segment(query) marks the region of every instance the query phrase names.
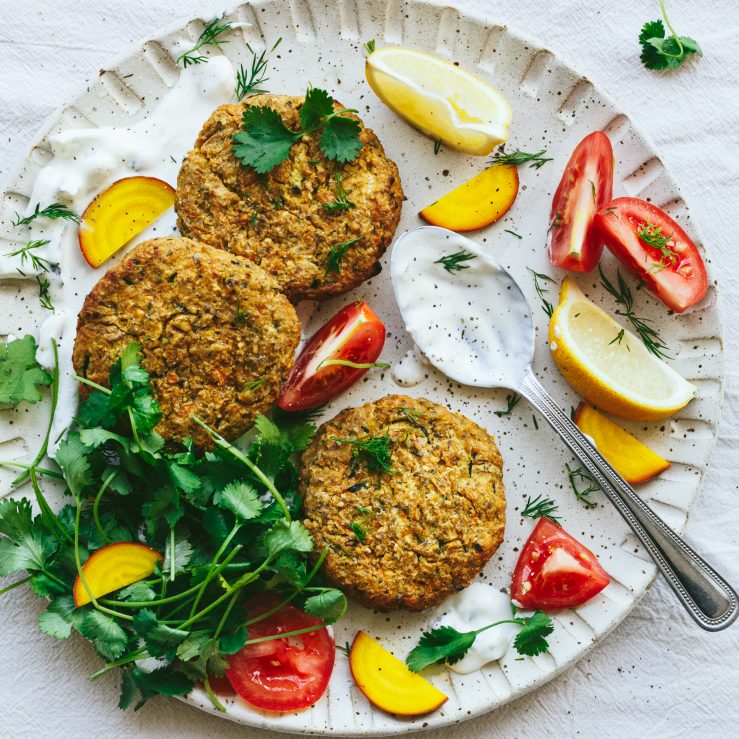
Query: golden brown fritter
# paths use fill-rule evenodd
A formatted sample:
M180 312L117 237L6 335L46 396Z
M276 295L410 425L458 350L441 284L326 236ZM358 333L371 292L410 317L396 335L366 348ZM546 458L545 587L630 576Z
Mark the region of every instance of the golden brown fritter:
M239 131L245 106L269 106L277 110L290 130L300 130L299 111L304 98L268 94L253 96L242 103L219 106L205 124L179 172L175 207L181 234L250 259L271 274L292 301L327 298L347 291L379 272L378 261L390 243L399 222L403 197L397 166L387 157L374 131L363 127L361 132L362 150L354 161L340 165L325 158L318 144L319 133L307 135L291 147L289 158L261 177L234 157L231 137ZM359 238L346 250L337 273L331 266L328 259L332 247ZM345 210L325 208L336 202L336 174L353 208Z
M327 579L363 604L381 611L403 608L414 612L440 603L445 597L466 587L497 549L504 537L505 505L501 457L492 437L472 421L428 400L395 395L342 412L321 426L311 446L302 455L300 466L300 490L304 497L305 525L313 535L316 554L330 547L323 569ZM388 436L392 471L377 473L365 452L349 441Z
M290 368L300 336L300 325L294 309L268 274L249 261L188 239L171 237L149 240L135 247L125 259L106 273L86 298L79 316L72 360L76 373L102 385L108 385L109 370L127 344L134 340L142 345L143 366L148 370L163 416L155 428L166 440L175 441L191 436L204 446L211 446L209 436L190 419L194 413L228 439L236 438L252 426L255 416L271 407Z

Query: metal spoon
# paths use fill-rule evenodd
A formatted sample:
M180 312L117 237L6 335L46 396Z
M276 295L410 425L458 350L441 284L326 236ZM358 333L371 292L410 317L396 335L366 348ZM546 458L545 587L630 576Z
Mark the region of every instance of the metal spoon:
M391 272L396 298L409 332L420 349L434 366L449 377L467 385L508 388L525 397L544 417L585 467L643 544L693 619L708 632L722 630L734 622L739 614L737 595L730 585L657 516L593 446L535 378L531 367L534 351L534 328L529 305L518 284L500 264L473 242L453 232L434 227L422 227L405 233L395 242L391 262ZM475 256L447 272L438 258L462 250ZM456 295L464 298L465 310L463 314L449 309L450 292L444 294L445 280L447 287L456 284ZM433 275L432 285L421 275L425 269ZM450 341L456 343L457 351L448 351Z

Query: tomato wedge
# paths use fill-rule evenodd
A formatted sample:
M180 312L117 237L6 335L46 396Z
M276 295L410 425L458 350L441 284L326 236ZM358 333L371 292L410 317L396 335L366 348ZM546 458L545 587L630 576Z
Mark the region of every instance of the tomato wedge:
M542 517L538 522L524 546L514 571L510 597L524 608L539 609L550 609L569 608L582 604L604 589L610 583L610 578L591 551L556 524Z
M379 318L364 301L356 301L341 310L310 339L297 359L277 401L279 407L287 411L301 411L321 406L329 399L344 391L367 373L368 367L355 367L344 364L326 364L330 361L348 362L362 365L375 363L383 348L385 339L385 326Z
M588 135L578 144L569 160L554 196L551 209L548 236L548 251L550 260L554 266L573 271L582 272L590 271L597 263L601 255L603 246L593 232L592 223L594 214L612 199L613 173L614 160L610 140L604 133L597 131Z
M242 698L258 708L275 711L291 711L307 708L316 702L325 692L333 669L335 654L335 642L325 627L312 632L247 645L228 659L229 665L226 676L233 688ZM318 625L322 620L308 615L290 604L264 619L248 626L248 637L252 639L295 631ZM271 596L260 596L247 603L249 618L260 615L277 605L279 598Z
M596 214L594 224L600 240L628 269L640 277L646 284L669 308L680 313L698 302L705 296L708 286L707 272L702 258L694 243L676 221L658 207L638 198L622 197L610 201Z

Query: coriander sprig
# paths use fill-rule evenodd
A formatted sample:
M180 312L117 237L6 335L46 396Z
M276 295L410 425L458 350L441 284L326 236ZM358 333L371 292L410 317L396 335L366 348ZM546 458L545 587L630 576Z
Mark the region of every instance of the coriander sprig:
M184 69L193 64L199 64L208 62L208 57L197 53L203 47L208 46L219 48L228 41L219 37L232 28L231 22L221 23L223 15L208 22L199 36L194 46L190 49L184 52L176 59L176 64L182 62Z
M554 515L558 508L557 504L552 500L548 498L543 498L540 493L533 499L528 495L526 505L520 515L534 519L541 518L545 518L555 523L559 523L559 517Z
M435 264L441 264L447 272L451 274L469 268L469 265L465 264L464 263L476 258L477 256L463 250L461 250L452 254L444 256L439 259L434 261Z
M537 169L541 168L546 162L554 160L552 158L543 156L547 152L546 148L534 153L525 152L518 149L507 154L502 146L499 151L495 152L488 161L488 166L499 165L504 165L521 166L528 163L530 167Z
M335 274L339 274L343 260L348 250L362 238L362 235L349 240L333 245L329 250L327 257L327 261L325 271L325 275L331 272Z
M614 298L619 305L623 306L623 310L615 310L616 314L629 320L648 351L658 358L671 359L666 352L668 348L661 338L658 332L651 324L650 319L642 318L636 315L633 310L633 294L618 269L617 274L618 288L606 276L601 266L599 265L599 272L602 285Z
M691 55L696 54L702 57L702 51L697 41L689 37L679 36L670 22L666 12L664 0L659 0L664 23L660 20L645 23L640 32L639 41L642 47L641 60L645 67L652 70L672 69L678 67ZM665 24L672 35L667 36Z
M32 268L38 272L48 272L52 269L49 261L37 255L34 250L47 246L50 242L49 240L31 240L24 246L14 251L2 255L8 257L20 256L21 267L25 266L27 262L30 262Z
M542 308L548 317L551 318L554 310L553 304L545 297L548 292L548 289L541 284L543 282L550 282L554 284L554 280L546 274L539 273L527 266L527 270L533 275L535 290L541 302Z
M265 48L258 57L256 53L248 43L246 44L247 48L252 55L252 60L248 68L242 64L237 71L235 93L238 100L240 101L246 97L257 94L266 93L266 89L262 87L269 79L266 75L267 71L268 57L281 43L282 39L280 36L268 52Z
M12 222L12 226L17 227L29 224L36 218L60 219L70 220L76 223L81 223L81 217L61 203L56 202L41 209L39 203L37 203L33 212L27 216L22 217L16 211L16 218Z
M441 626L424 633L418 643L407 656L406 663L411 671L418 672L433 664L441 662L448 664L453 664L461 660L469 650L479 634L497 626L508 623L522 626L513 643L515 649L520 655L535 656L546 651L549 647L546 637L554 631L554 625L552 619L546 616L541 611L537 611L529 617L506 619L495 622L473 631L461 632L449 626ZM515 608L512 603L512 609L515 616Z

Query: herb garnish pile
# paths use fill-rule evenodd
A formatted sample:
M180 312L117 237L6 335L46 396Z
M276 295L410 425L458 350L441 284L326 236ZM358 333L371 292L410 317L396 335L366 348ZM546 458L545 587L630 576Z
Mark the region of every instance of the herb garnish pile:
M255 435L247 449L234 446L198 420L209 431L215 447L201 455L189 439L176 451L170 451L154 428L161 414L137 345L131 343L111 370L109 390L78 378L95 388L79 408L77 422L60 445L55 460L60 471L38 467L43 452L27 470L41 513L34 517L29 499L0 501L0 577L21 573L25 577L0 590L0 595L25 584L50 603L39 617L40 630L62 640L75 631L90 640L106 665L93 675L93 679L119 666L123 672L120 706L141 705L156 695L184 695L200 680L217 708L224 710L210 687L209 677L223 675L229 657L249 642L248 597L266 591L277 594L284 605L292 601L327 624L340 618L347 606L342 592L315 584L315 578L326 552L309 569L306 556L314 547L309 533L295 517L300 505L291 454L306 448L316 428L295 422L279 426L262 415L256 420ZM75 609L71 588L88 556L108 543L141 541L165 555L151 577ZM12 403L39 400L38 384L58 386L58 365L52 377L32 362L35 345L30 336L0 348L0 400ZM63 478L69 502L55 515L39 483L40 475ZM160 663L153 671L144 670L137 662L152 656Z

